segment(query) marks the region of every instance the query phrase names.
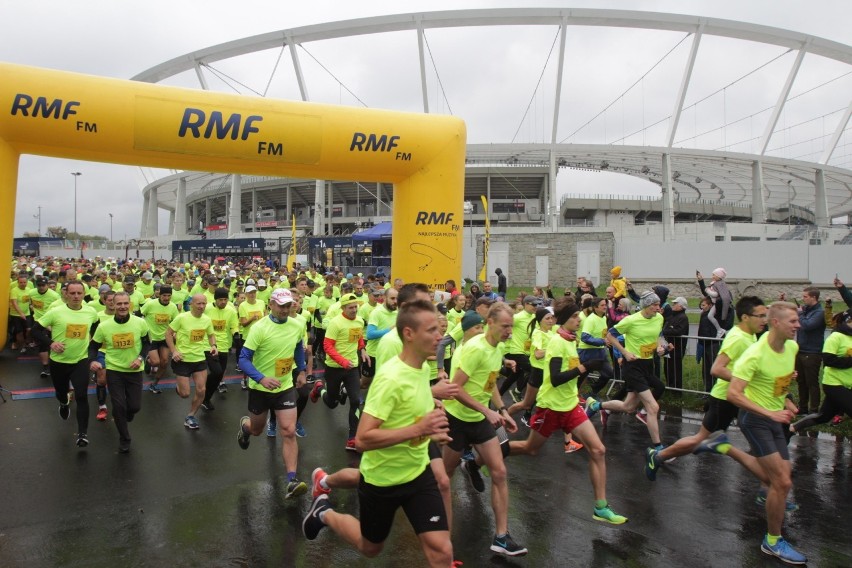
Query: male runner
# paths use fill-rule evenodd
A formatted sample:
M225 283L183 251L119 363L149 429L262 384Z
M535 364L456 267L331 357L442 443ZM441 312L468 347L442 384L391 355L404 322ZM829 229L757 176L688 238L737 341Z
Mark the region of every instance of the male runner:
M298 445L295 434L297 389L305 384L305 357L303 344L304 324L288 316L293 299L289 289L276 289L271 294L269 304L269 314L252 326L240 354L240 365L250 380L248 408L251 416L242 417L238 434L238 442L241 448L247 449L250 443L250 436L258 436L264 431L269 410L274 410L279 431L282 437L282 455L288 478L285 499L304 494L308 488L305 483L297 479ZM294 370L296 374L295 382L293 378Z
M76 443L77 447L85 447L89 444L87 430L89 418L88 391L89 378L88 349L91 328L98 320L98 316L94 309L83 305L84 289L82 282L75 281L67 283L65 295L67 303L48 310L36 323L33 330L35 338L50 349L50 373L54 386L56 397L60 401L59 414L63 420L67 420L70 414L69 380L74 389L77 408L76 412L78 431Z
M162 391L157 384L165 374L167 362L169 358L169 352L165 337L169 325L178 315L180 311L172 301L172 288L168 286L162 286L157 299L146 301L141 310L142 315L148 327L151 344L147 357L150 365L150 369L154 376L149 388L150 392L159 395Z
M776 302L770 305L768 312L769 331L743 353L734 367L732 380L728 390L727 399L740 408L738 420L741 430L748 440L753 454L767 477L769 486L766 499L767 532L761 544L761 551L791 564L806 564L807 558L791 546L781 535L787 497L792 487L791 468L785 432L795 415L795 405L787 397L790 385L796 379L795 366L798 349L795 337L800 325L796 305L785 302Z
M190 403L190 410L184 421L185 428L196 430L199 426L196 415L206 393L207 370L206 351L215 357L218 353L215 334L210 318L204 314L207 302L204 294L197 294L192 297L190 304L190 311L180 314L170 323L165 337L169 350L172 354L172 368L176 375L176 392L182 398L190 398L190 379L195 383L195 393Z
M397 326L403 336L403 352L378 370L358 428L357 445L364 453L360 466L361 478L359 485L360 519L333 511L328 502L328 495L322 493L317 496L303 522L303 531L307 539L314 540L324 526L328 526L367 557L375 557L381 552L393 523L396 510L401 506L417 534L429 566L445 568L453 563L452 548L444 505L429 463L429 439L442 443L447 441L447 419L440 402L432 398L429 386L429 369L425 359L435 351L440 335L436 312L430 302L418 300L406 304L398 316Z
M114 295L115 317L100 321L89 348L90 370L96 372L106 368L106 379L112 404L113 416L119 435L119 453L129 453L131 440L128 424L141 409L142 379L141 367L151 346L146 321L130 313L130 299L126 291Z

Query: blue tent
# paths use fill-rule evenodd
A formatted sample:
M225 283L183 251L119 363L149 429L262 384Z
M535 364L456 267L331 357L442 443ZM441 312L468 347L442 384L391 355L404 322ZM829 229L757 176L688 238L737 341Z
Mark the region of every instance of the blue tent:
M368 229L352 234L353 243L359 244L371 242L380 239L391 239L392 234L391 222L381 222Z

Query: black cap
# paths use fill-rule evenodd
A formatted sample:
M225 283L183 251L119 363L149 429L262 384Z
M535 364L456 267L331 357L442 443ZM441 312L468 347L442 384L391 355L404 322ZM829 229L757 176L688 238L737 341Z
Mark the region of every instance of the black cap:
M35 278L35 282L36 286L47 285L48 283L48 279L40 276Z
M228 299L229 295L229 291L225 288L219 287L221 288L217 288L214 292L214 300L215 300L222 298Z

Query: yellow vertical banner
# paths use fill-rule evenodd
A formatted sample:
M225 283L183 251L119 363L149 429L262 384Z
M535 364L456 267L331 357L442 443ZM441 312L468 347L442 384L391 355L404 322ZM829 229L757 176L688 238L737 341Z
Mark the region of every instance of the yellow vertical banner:
M287 263L288 270L294 270L296 262L297 249L296 230L296 219L294 214L292 217L292 224L291 243Z
M489 216L488 205L485 195L480 195L483 204L485 216L485 233L483 245L483 264L478 279L480 282L484 282L487 278L488 255L490 242L490 221Z

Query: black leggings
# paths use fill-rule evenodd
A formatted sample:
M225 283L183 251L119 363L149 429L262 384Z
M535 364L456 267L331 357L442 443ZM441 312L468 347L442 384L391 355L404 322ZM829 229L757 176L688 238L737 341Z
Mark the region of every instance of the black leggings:
M51 376L57 400L62 404L66 404L69 390L69 380L75 391L75 399L77 410L76 414L78 426L78 434L86 434L89 420L88 389L89 383L89 359L83 359L76 363L71 364L57 362L51 359L49 361Z
M841 386L833 385L823 385L823 390L825 397L818 414L812 414L796 423L795 429L797 432L816 425L829 422L834 416L844 414L852 416L852 389Z
M142 387L143 380L141 372L123 372L107 370L106 377L112 404L112 414L120 437L120 441L127 442L131 440L127 424L141 409Z
M516 389L521 392L526 386L531 367L528 356L524 354L508 354L505 358L516 362L516 370L511 375L507 376L499 388L500 395L505 394L513 384L517 383Z
M589 386L592 395L596 397L601 389L606 386L609 380L613 378L614 374L613 368L605 351L604 352L604 357L598 358L586 358L581 350L579 354L581 362L588 371L598 372L599 376L594 382L590 382ZM586 373L585 377L590 376ZM593 350L596 351L602 351L604 350Z
M360 372L358 367L347 369L332 367L327 367L325 371L325 386L322 395L323 402L330 408L336 408L340 402L339 394L341 385L345 386L349 403L349 438L355 437L359 418L358 411L360 403Z
M205 398L204 402L210 402L212 397L217 391L217 389L223 378L227 366L228 358L228 350L224 350L223 352L219 352L217 356L212 356L209 352L205 352L208 369L208 373L206 387Z

